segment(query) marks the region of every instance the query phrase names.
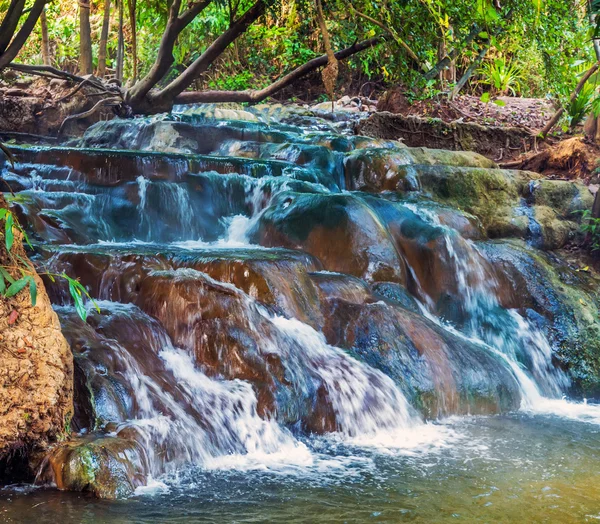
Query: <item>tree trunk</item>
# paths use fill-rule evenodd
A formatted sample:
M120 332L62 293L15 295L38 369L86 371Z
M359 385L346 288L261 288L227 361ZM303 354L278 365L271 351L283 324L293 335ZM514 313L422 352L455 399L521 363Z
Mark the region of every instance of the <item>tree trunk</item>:
M79 68L80 75L92 74L93 70L92 44L91 40L90 13L90 0L79 0L80 14L80 45Z
M396 31L377 20L364 13L360 12L351 5L348 7L357 15L372 23L386 32L393 38L397 45L401 47L404 50L411 60L414 66L421 72L426 72L427 70L426 66L422 63L417 55L399 35Z
M24 10L26 0L12 0L0 26L0 54L4 53L8 47L12 39Z
M593 110L588 116L584 125L584 132L587 137L596 143L600 143L600 116L595 116ZM596 25L596 16L593 12L591 0L588 0L588 6L589 20L593 29ZM600 62L600 41L596 38L592 39L595 54L597 62ZM594 209L596 209L596 205L600 206L600 201L597 193L594 205ZM595 219L600 217L600 216L593 215ZM600 207L598 211L600 214Z
M50 51L47 20L45 8L40 15L40 22L42 38L42 45L41 49L42 53L43 65L50 66L51 64Z
M107 47L108 36L110 31L110 14L111 0L105 0L104 5L103 22L102 26L99 46L98 59L97 76L101 78L105 77L106 71Z
M132 50L133 72L133 83L137 82L138 72L137 47L137 37L136 6L136 0L128 0L129 16L130 23L132 35Z
M50 0L36 0L33 5L28 11L28 15L18 32L16 32L17 27L22 15L26 12L23 8L24 3L19 0L12 0L6 15L0 27L0 70L9 65L18 54L33 30L43 10L45 5Z
M600 62L596 62L584 75L580 80L570 97L570 102L572 102L576 99L583 88L589 79L598 69L600 65ZM553 116L543 129L541 130L540 134L542 138L546 137L557 123L565 110L562 106Z
M482 48L477 56L461 78L457 83L454 88L450 94L450 100L454 99L470 78L477 69L485 56L488 52L490 48L490 45Z
M321 0L316 0L317 18L324 44L325 51L328 58L328 61L326 66L322 72L322 78L325 89L331 101L332 107L332 113L334 110L334 105L335 89L339 68L337 59L331 45L329 33L326 24L322 8Z
M121 83L123 82L124 50L123 17L123 4L124 0L118 0L119 4L119 20L118 43L117 55L116 76L117 80Z
M199 58L194 61L185 71L158 93L151 97L150 104L160 107L168 107L177 96L190 86L199 75L205 72L208 68L225 50L232 42L247 30L250 25L264 13L266 6L266 0L257 0L251 7L210 45Z
M134 106L143 104L145 97L150 91L168 72L174 62L173 51L178 35L184 30L199 13L211 4L212 0L202 0L195 3L184 12L179 15L181 0L174 0L169 11L169 19L161 40L156 60L147 75L127 92L127 102Z

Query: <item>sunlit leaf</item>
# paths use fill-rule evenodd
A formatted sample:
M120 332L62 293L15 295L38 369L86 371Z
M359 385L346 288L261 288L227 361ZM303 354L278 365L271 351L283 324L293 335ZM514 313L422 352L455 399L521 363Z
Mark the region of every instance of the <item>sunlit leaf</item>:
M13 229L14 221L12 213L9 213L6 219L5 228L5 243L7 251L11 251L14 241L14 234Z
M28 278L24 277L12 283L9 287L5 294L6 297L12 297L21 291L28 283Z
M35 279L31 276L30 276L26 278L30 279L29 280L29 286L32 306L35 306L37 301L37 287L35 281Z

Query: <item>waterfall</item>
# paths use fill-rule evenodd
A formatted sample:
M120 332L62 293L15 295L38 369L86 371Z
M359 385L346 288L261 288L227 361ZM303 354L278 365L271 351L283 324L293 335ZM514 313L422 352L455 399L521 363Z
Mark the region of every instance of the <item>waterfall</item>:
M36 236L52 244L53 272L67 271L96 293L124 303L100 302L102 314L90 311L89 324L73 323L73 309L59 307L86 388L77 390L77 415L84 419L81 438L113 439L140 444L151 480L195 465L205 469L245 469L310 468L320 461L320 443L343 448L421 449L443 436L442 423L424 421L448 415L505 413L521 406L523 411L554 413L600 422L592 406L571 404L561 399L570 384L565 372L554 365L552 347L543 332L519 310L503 308L501 278L460 225L452 228L435 201L409 197L404 190L421 191L418 166L409 164L427 153L393 148L395 157L388 161L384 149L365 138L366 152L347 139L335 147L331 133L309 135L289 130L274 146L269 129L251 128L252 143L238 141L247 128L240 124L189 126L186 148L212 148L209 152L121 154L117 151L66 151L78 169L38 166L31 177L21 176L20 204ZM340 191L338 187L358 187L352 177L368 182L375 177L386 179L382 195ZM130 129L123 136L144 150L155 144L150 123L143 136ZM350 155L370 157L380 172L365 163L354 175L342 169ZM48 287L55 304L67 295L60 282ZM397 192L392 184L404 176ZM243 158L256 153L265 159Z
M464 239L453 229L442 225L437 215L433 211L412 204L406 206L427 222L440 228L443 232L444 244L450 265L454 272L453 279L456 284L456 297L462 310L463 321L455 328L471 340L485 345L505 358L521 387L523 408L531 409L541 405L546 397L559 399L569 385L569 380L563 371L555 367L552 361L552 350L548 341L542 332L516 310L504 310L498 301L499 283L495 274L472 240ZM428 317L433 319L443 327L448 328L448 322L440 322L435 313L435 304L426 296L422 307ZM414 272L411 267L411 274L416 278Z

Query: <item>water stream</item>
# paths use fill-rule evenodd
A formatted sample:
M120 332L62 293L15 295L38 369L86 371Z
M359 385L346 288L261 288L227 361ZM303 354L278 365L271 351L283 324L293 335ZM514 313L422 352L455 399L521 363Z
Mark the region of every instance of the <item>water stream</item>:
M5 521L120 522L312 522L581 521L600 519L599 445L600 407L568 398L574 387L568 372L558 362L553 339L525 300L522 305L506 292L506 276L490 254L497 244L471 232L478 227L471 216L435 202L414 181L422 152L341 134L323 122L310 126L278 122L211 121L198 108L175 119L101 123L69 148L14 148L18 163L8 175L18 194L12 199L37 246L37 258L54 271L77 275L98 301L99 313L90 304L88 324L78 319L63 283L47 283L76 362L74 441L51 452L39 465L37 484L0 487L0 518ZM410 166L410 193L353 191L370 174L345 159L384 151L393 159L381 167L381 177L394 178L396 165ZM68 491L72 479L89 473L95 471L83 490L118 498L111 502ZM522 248L536 252L537 242Z

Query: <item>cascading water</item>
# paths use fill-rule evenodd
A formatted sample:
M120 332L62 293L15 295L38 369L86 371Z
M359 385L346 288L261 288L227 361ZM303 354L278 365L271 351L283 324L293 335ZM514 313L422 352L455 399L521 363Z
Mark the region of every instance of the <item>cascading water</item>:
M520 407L529 412L559 414L579 420L600 421L594 406L560 400L571 386L568 373L556 366L556 352L547 334L527 315L528 306L505 305L500 269L490 263L477 227L467 215L428 199L419 178L425 151L335 134L330 126L321 131L236 121L226 125L179 115L176 130L168 120L105 123L83 137L82 146L116 147L103 142L102 125L126 128L109 136L125 137L140 153L81 148L17 152L22 157L10 177L20 191L14 200L52 271L77 275L99 300L100 314L91 309L88 325L77 320L62 283L47 283L76 357L76 439L52 451L40 470L40 480L68 487L91 452L97 480L109 471L133 493L144 493L143 485L157 479L176 487L180 474L191 487L190 475L253 470L331 473L334 463L343 464L343 475L371 475L380 454L415 457L420 451L449 449L452 439L461 439L454 419L440 423L439 416L504 413ZM339 189L373 182L371 163L384 153L393 159L380 165L381 195ZM388 188L405 168L404 190L419 193L417 199ZM198 139L178 143L177 128ZM354 172L354 164L363 157L369 161ZM427 169L444 157L438 151Z

